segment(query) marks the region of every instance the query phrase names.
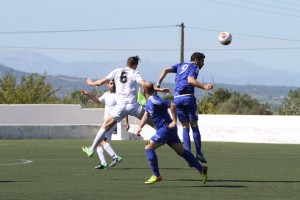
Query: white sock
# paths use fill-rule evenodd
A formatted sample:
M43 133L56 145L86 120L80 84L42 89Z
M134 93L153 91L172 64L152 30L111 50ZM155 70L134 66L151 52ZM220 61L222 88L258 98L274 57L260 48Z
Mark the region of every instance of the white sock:
M103 146L104 150L113 158L117 156L117 155L113 149L112 148L110 144L109 143L105 143Z
M99 157L100 163L103 165L107 165L107 163L104 155L104 151L103 147L99 145L98 147L97 145L97 153Z
M93 152L94 152L99 143L104 139L106 132L104 128L102 127L101 127L96 136L91 147L90 146L90 151Z

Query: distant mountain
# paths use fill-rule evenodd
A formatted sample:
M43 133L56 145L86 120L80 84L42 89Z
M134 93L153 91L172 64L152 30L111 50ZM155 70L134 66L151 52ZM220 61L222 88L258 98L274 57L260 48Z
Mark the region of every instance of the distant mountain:
M16 51L6 50L0 50L0 64L13 68L13 69L31 73L38 73L42 74L46 72L50 75L57 76L64 76L84 78L89 77L95 79L104 77L113 69L117 67L122 67L125 65L125 61L95 62L86 62L86 61L70 63L62 62L40 53L20 50ZM272 69L267 67L258 65L241 60L225 60L221 62L213 62L207 61L204 67L200 72L198 80L206 82L213 82L237 85L249 85L282 86L300 86L300 73ZM174 61L158 62L152 62L143 60L139 66L138 69L146 80L155 81L157 80L163 68L175 63ZM165 80L165 82L174 82L174 75L168 75Z
M272 69L264 66L258 65L241 60L228 60L221 62L211 62L207 64L202 72L202 76L205 77L206 81L209 82L208 77L213 77L214 81L228 84L245 85L249 84L254 85L280 86L300 86L300 73L292 72L281 70Z

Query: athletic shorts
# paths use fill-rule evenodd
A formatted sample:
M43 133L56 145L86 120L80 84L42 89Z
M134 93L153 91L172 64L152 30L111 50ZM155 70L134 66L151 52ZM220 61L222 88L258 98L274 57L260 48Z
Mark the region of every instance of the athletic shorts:
M189 122L194 121L198 121L198 113L197 104L195 96L191 95L186 95L188 96L178 96L175 98L174 99L174 104L176 105L176 109L179 121L182 123L189 121Z
M110 110L109 114L115 121L119 122L123 120L127 115L136 116L134 117L140 118L144 108L140 104L136 103L132 104L119 104L115 105L111 111Z
M177 126L171 129L167 127L163 127L157 130L157 132L149 139L156 143L159 144L168 144L177 143L181 143L181 141L177 133Z

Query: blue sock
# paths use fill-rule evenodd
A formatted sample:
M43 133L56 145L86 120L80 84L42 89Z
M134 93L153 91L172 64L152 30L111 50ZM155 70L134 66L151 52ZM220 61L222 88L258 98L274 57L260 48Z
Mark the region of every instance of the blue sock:
M160 176L159 168L158 165L158 161L157 156L154 150L150 149L145 149L146 154L148 159L148 161L152 170L153 174L158 177L159 176Z
M189 151L185 150L181 156L182 157L192 166L194 167L200 172L202 171L202 167L200 163L196 160L193 154Z
M201 154L201 137L200 132L198 126L194 127L191 127L193 132L193 137L196 149L197 154Z
M187 128L183 128L183 133L184 147L186 150L191 151L191 144L190 140L189 131L191 129Z

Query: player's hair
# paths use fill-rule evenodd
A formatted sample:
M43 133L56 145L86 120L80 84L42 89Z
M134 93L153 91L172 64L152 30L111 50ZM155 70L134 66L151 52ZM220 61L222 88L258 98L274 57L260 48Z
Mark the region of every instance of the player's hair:
M148 88L147 92L151 94L153 94L155 92L153 84L152 83L151 87Z
M127 65L130 66L137 66L140 60L141 59L137 56L131 56L133 57L129 57L127 60Z
M196 58L199 59L205 58L205 55L204 54L199 52L196 52L192 54L191 59L190 61L194 61Z
M110 81L115 82L113 78L111 81L110 79L107 83L108 85Z
M155 91L155 90L152 82L146 82L144 86L145 89L147 94L151 95L156 92Z

